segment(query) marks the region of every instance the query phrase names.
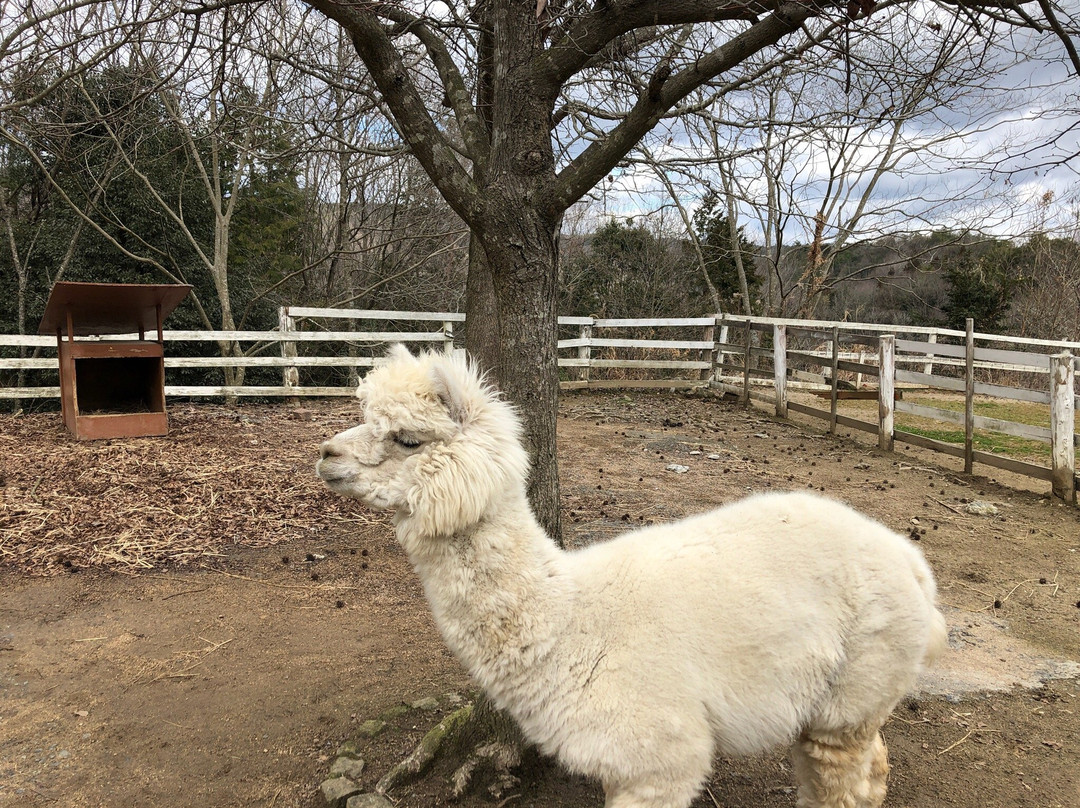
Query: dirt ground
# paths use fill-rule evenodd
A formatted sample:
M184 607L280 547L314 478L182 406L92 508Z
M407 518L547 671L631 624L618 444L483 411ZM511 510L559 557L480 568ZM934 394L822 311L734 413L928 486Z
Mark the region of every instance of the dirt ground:
M437 635L416 581L385 520L321 491L312 470L319 440L354 423L354 403L308 404L309 414L287 405L177 406L171 438L77 444L65 437L55 413L0 417L0 806L313 807L325 804L317 791L340 744L356 737L361 724L400 704L437 696L439 708L407 710L376 738L359 742L368 789L454 702L470 684ZM817 423L783 422L714 397L615 393L566 395L560 410L560 455L567 540L573 546L605 539L639 523L679 518L763 489L814 489L843 500L919 541L935 571L953 631L943 677L903 704L884 729L893 767L887 806L1080 808L1080 669L1061 660L1080 660L1080 510L1050 502L1035 483L1006 475L964 477L947 457L917 453L882 454L859 436L825 436ZM784 750L754 761L719 761L699 808L795 805ZM514 806L600 806L600 787L548 767L497 804ZM389 794L402 807L439 804L438 771L433 781ZM980 517L966 511L972 500L993 503L998 514ZM464 804L496 804L477 795Z

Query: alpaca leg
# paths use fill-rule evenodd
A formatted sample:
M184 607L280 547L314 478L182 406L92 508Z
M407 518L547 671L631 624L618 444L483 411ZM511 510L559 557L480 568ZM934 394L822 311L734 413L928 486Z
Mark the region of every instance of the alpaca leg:
M700 782L665 782L659 783L645 782L616 786L605 785L605 808L688 808L700 789Z
M791 755L798 782L798 797L797 804L799 808L879 808L885 797L888 768L886 747L877 727L835 732L807 731L794 746Z

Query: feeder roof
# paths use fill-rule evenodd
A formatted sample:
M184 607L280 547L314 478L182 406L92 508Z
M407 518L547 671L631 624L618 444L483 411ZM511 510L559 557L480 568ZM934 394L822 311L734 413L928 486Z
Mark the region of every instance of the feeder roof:
M80 336L156 332L158 325L158 305L162 322L186 296L192 287L188 285L119 284L99 283L57 282L53 287L38 332L40 334L67 333L67 316L70 311L73 336Z

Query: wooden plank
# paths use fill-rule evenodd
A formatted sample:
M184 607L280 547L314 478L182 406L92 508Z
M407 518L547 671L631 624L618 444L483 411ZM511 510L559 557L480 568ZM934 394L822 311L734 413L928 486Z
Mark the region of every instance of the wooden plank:
M593 324L591 321L585 323L579 324L579 339L582 344L578 346L578 359L584 361L583 369L578 374L578 380L585 381L589 380L592 359L591 354L591 348L593 336Z
M832 336L831 331L822 330L815 328L792 326L792 330L800 331L800 336L809 338L820 341L830 341Z
M797 412L827 421L830 417L830 411L811 407L796 401L788 401L788 407L789 411Z
M561 382L559 386L563 389L671 389L704 387L708 385L708 381L681 379L683 380L590 380L586 383L576 382Z
M853 333L842 333L840 339L841 345L856 345L877 348L880 335L865 335Z
M329 356L317 357L288 357L272 356L250 357L219 356L207 357L172 357L166 356L164 360L165 368L264 367L274 367L283 368L291 366L318 367L337 367L370 366L376 361L374 357ZM0 369L58 370L57 358L48 359L0 360ZM700 362L686 365L697 367Z
M645 340L609 338L594 338L590 340L591 347L637 348L646 350L659 349L692 349L699 350L712 348L714 343L700 340ZM559 349L581 346L582 341L579 339L559 341Z
M744 325L744 358L743 397L744 403L749 407L750 399L750 393L751 363L752 355L751 351L752 345L752 322L748 319Z
M295 365L291 364L282 367L283 385L287 387L294 387L299 386L299 368ZM278 330L283 333L288 333L296 330L296 323L294 318L289 315L287 307L279 307L279 323ZM296 343L292 341L283 341L279 344L281 358L294 358L298 355Z
M803 331L817 329L824 333L833 326L838 326L842 329L898 334L936 335L964 338L964 331L925 326L918 326L842 321L814 320L801 320L785 318L753 316L749 318L756 324L765 325L782 325ZM722 319L741 322L747 319L747 315L717 315ZM1058 346L1063 343L1053 343ZM993 338L992 334L987 338Z
M740 356L744 354L746 348L745 344L739 344L727 342L716 342L714 344L717 349L727 353L734 353ZM752 345L750 349L751 356L764 357L772 358L772 352L771 348L764 348Z
M712 367L711 363L696 360L650 359L582 359L578 356L570 356L570 358L558 360L558 367L641 367L663 369L673 369L673 371L698 371Z
M830 382L830 417L828 430L830 434L835 434L838 401L837 396L838 387L839 337L839 326L834 326L831 333Z
M260 357L173 357L165 356L165 368L234 367L345 367L372 366L377 359L374 357L352 357L348 356L290 357L270 356Z
M879 449L893 452L895 439L895 410L898 402L895 387L895 338L891 335L881 336L878 349L880 366L878 400L878 421Z
M841 400L877 400L881 397L879 389L858 390L851 390L839 389L837 392L837 398ZM817 390L812 393L820 398L826 398L831 396L831 390ZM896 394L897 399L902 397L902 390Z
M837 368L841 370L875 376L877 376L879 370L878 366L864 363L854 362L846 360L837 360Z
M1047 481L1052 481L1051 472L1049 468L999 455L975 450L974 455L974 460L982 464Z
M820 374L815 374L793 368L791 375L793 379L823 386L826 385L826 380L824 375ZM791 352L789 351L789 357Z
M982 341L1004 342L1016 345L1022 345L1048 348L1047 355L1068 351L1075 353L1080 353L1080 342L1042 339L979 333L975 333L975 339Z
M974 360L1004 364L1008 364L1043 369L1049 366L1050 354L1025 352L1001 349L980 348L976 347L974 353Z
M759 318L740 316L736 317L728 316L723 316L718 320L721 324L731 328L736 328L741 331L745 331L747 325L752 330L771 333L773 324L764 322Z
M778 417L787 417L788 404L787 391L787 366L786 327L782 325L773 325L773 349L775 412Z
M700 370L698 377L702 382L707 382L711 379L713 366L717 360L718 350L715 341L715 319L707 325L702 327L702 340L712 343L712 347L706 351L702 351L702 359L707 363L708 367Z
M895 372L895 381L915 384L961 392L965 391L966 387L965 380L902 370L898 368Z
M900 429L894 429L894 440L900 442L921 447L960 458L964 457L964 448L960 445L951 444Z
M787 353L789 359L795 359L819 366L824 367L829 364L830 360L828 356L820 356L800 351L790 350Z
M297 331L285 333L278 331L228 331L207 330L203 331L164 331L163 336L164 342L269 342L274 343L284 341L307 342L343 342L347 343L364 342L434 342L443 340L443 332L331 332ZM114 341L137 340L138 334L129 334L107 339L82 338L77 343L102 343Z
M0 347L51 347L55 349L56 343L56 338L52 336L26 335L9 334L0 334Z
M58 361L56 356L49 358L26 358L0 359L0 370L58 370Z
M932 344L926 342L901 339L896 339L896 348L898 352L911 353L939 357L966 358L966 345Z
M863 431L873 434L879 434L879 429L878 424L865 421L841 414L837 414L836 420L838 425Z
M1074 425L1075 413L1074 405L1075 393L1074 359L1068 352L1051 357L1051 427L1050 431L1052 490L1054 496L1069 503L1076 503L1076 488L1075 481L1076 463Z
M964 413L914 403L907 401L900 400L895 402L895 410L920 417L951 423L962 427L965 422Z
M251 396L282 397L302 397L323 396L330 397L355 395L356 387L302 387L268 386L173 386L165 385L166 396L181 397Z
M0 399L19 399L24 398L28 399L39 398L60 398L60 386L54 387L0 387Z
M744 392L742 384L734 384L730 382L716 380L709 383L709 388L714 389L737 396L741 397ZM773 398L770 394L751 388L749 394L752 400L759 401L768 404L772 403Z
M355 394L355 388L321 387L300 387L292 388L281 386L185 386L165 385L165 395L169 397L213 397L230 395L243 396L289 397L296 396L306 397L315 396L350 396ZM60 394L60 387L28 387L26 388L0 388L0 399L33 398L58 398Z
M1023 438L1047 443L1051 442L1051 432L1049 428L976 415L974 419L975 429L990 430Z
M714 326L716 321L713 317L697 318L656 318L597 319L591 322L598 328L662 327L682 327L691 326L695 327Z
M1050 393L1044 390L1032 390L975 382L975 394L1028 402L1044 404L1050 404Z
M442 321L465 322L465 313L435 312L422 312L379 310L365 310L290 306L284 308L287 316L294 318L314 318L364 320L402 320L425 321Z
M972 473L973 463L974 403L974 353L973 318L966 318L965 356L965 412L964 428L965 434L965 473Z

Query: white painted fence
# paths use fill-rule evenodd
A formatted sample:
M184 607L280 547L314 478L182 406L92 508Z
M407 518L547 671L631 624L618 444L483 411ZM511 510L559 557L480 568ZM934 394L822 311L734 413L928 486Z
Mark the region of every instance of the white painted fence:
M1080 343L1027 339L935 328L722 315L718 317L645 319L559 318L561 332L574 334L559 341L559 366L566 369L565 389L714 387L735 393L745 401L764 400L782 417L793 411L828 421L830 432L841 426L875 433L884 449L899 441L962 457L969 472L976 462L1051 481L1055 494L1073 500L1076 488L1074 419L1076 406L1075 381ZM166 382L171 369L279 368L280 384L242 386L165 384L166 397L260 396L265 397L347 396L353 393L356 376L394 341L454 349L454 326L464 322L464 314L290 307L281 309L277 331L164 331L165 343L236 343L242 356L170 356L166 348ZM14 376L13 370L57 372L54 337L0 335L0 376ZM973 449L973 430L987 429L1049 443L1053 462L1049 468ZM990 396L1046 405L1050 410L1049 429L973 415L974 396ZM854 379L857 388L865 378L878 378L879 417L876 422L863 421L836 412L844 375ZM897 411L964 427L964 446L939 441L894 427ZM954 392L965 396L964 414L893 398L895 385L926 387ZM807 385L829 391L828 410L787 399L788 388ZM0 400L59 397L57 386L0 387ZM303 383L312 368L339 368L339 379L331 386ZM21 348L41 349L38 358L3 358ZM361 330L355 326L387 323L386 330ZM1020 382L1006 385L992 375L1006 374Z

